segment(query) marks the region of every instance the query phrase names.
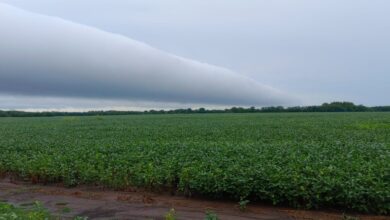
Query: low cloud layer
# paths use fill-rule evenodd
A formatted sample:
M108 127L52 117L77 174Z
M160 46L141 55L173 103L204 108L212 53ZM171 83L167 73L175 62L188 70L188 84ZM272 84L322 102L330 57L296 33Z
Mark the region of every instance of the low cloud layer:
M14 95L46 97L90 98L94 99L180 103L191 103L219 105L253 105L257 106L278 105L287 105L292 103L293 99L284 93L249 78L226 69L169 54L129 38L52 17L31 13L0 3L0 95Z

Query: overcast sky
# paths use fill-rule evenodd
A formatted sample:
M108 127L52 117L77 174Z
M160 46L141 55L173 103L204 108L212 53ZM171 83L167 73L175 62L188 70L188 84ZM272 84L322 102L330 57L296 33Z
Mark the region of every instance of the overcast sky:
M143 108L163 108L242 105L247 106L319 104L326 101L345 100L367 105L390 105L390 61L390 1L384 0L246 0L242 1L228 0L164 0L158 1L146 0L0 0L0 20L0 33L2 37L0 43L0 108L37 109Z

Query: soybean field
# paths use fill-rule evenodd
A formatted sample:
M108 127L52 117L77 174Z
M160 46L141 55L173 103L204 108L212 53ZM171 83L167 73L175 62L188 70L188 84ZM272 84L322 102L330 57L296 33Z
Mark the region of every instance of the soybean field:
M189 196L256 202L311 209L333 208L367 213L390 214L390 113L366 113L278 113L218 114L189 114L112 116L0 118L0 175L11 175L36 183L63 183L69 186L84 184L99 185L115 189L122 190L132 187L139 187L154 191L169 190Z

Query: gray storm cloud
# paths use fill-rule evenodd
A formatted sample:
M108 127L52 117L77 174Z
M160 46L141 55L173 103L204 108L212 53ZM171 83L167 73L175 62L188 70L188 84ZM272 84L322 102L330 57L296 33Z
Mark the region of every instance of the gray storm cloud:
M0 3L0 94L38 96L134 100L185 103L200 103L224 105L255 105L259 106L270 105L289 104L292 99L287 95L271 87L263 85L256 81L223 68L187 59L164 52L142 43L128 38L57 18L31 13Z

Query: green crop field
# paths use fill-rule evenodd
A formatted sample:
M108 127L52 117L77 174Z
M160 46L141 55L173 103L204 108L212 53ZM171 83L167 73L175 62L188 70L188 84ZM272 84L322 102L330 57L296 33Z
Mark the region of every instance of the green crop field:
M255 114L138 115L128 116L60 117L22 118L0 118L0 172L9 175L16 175L34 182L62 182L70 186L81 184L96 184L119 189L136 186L154 190L176 190L190 196L199 195L215 198L257 201L307 208L325 208L332 207L337 209L386 214L390 213L390 113L307 113Z

